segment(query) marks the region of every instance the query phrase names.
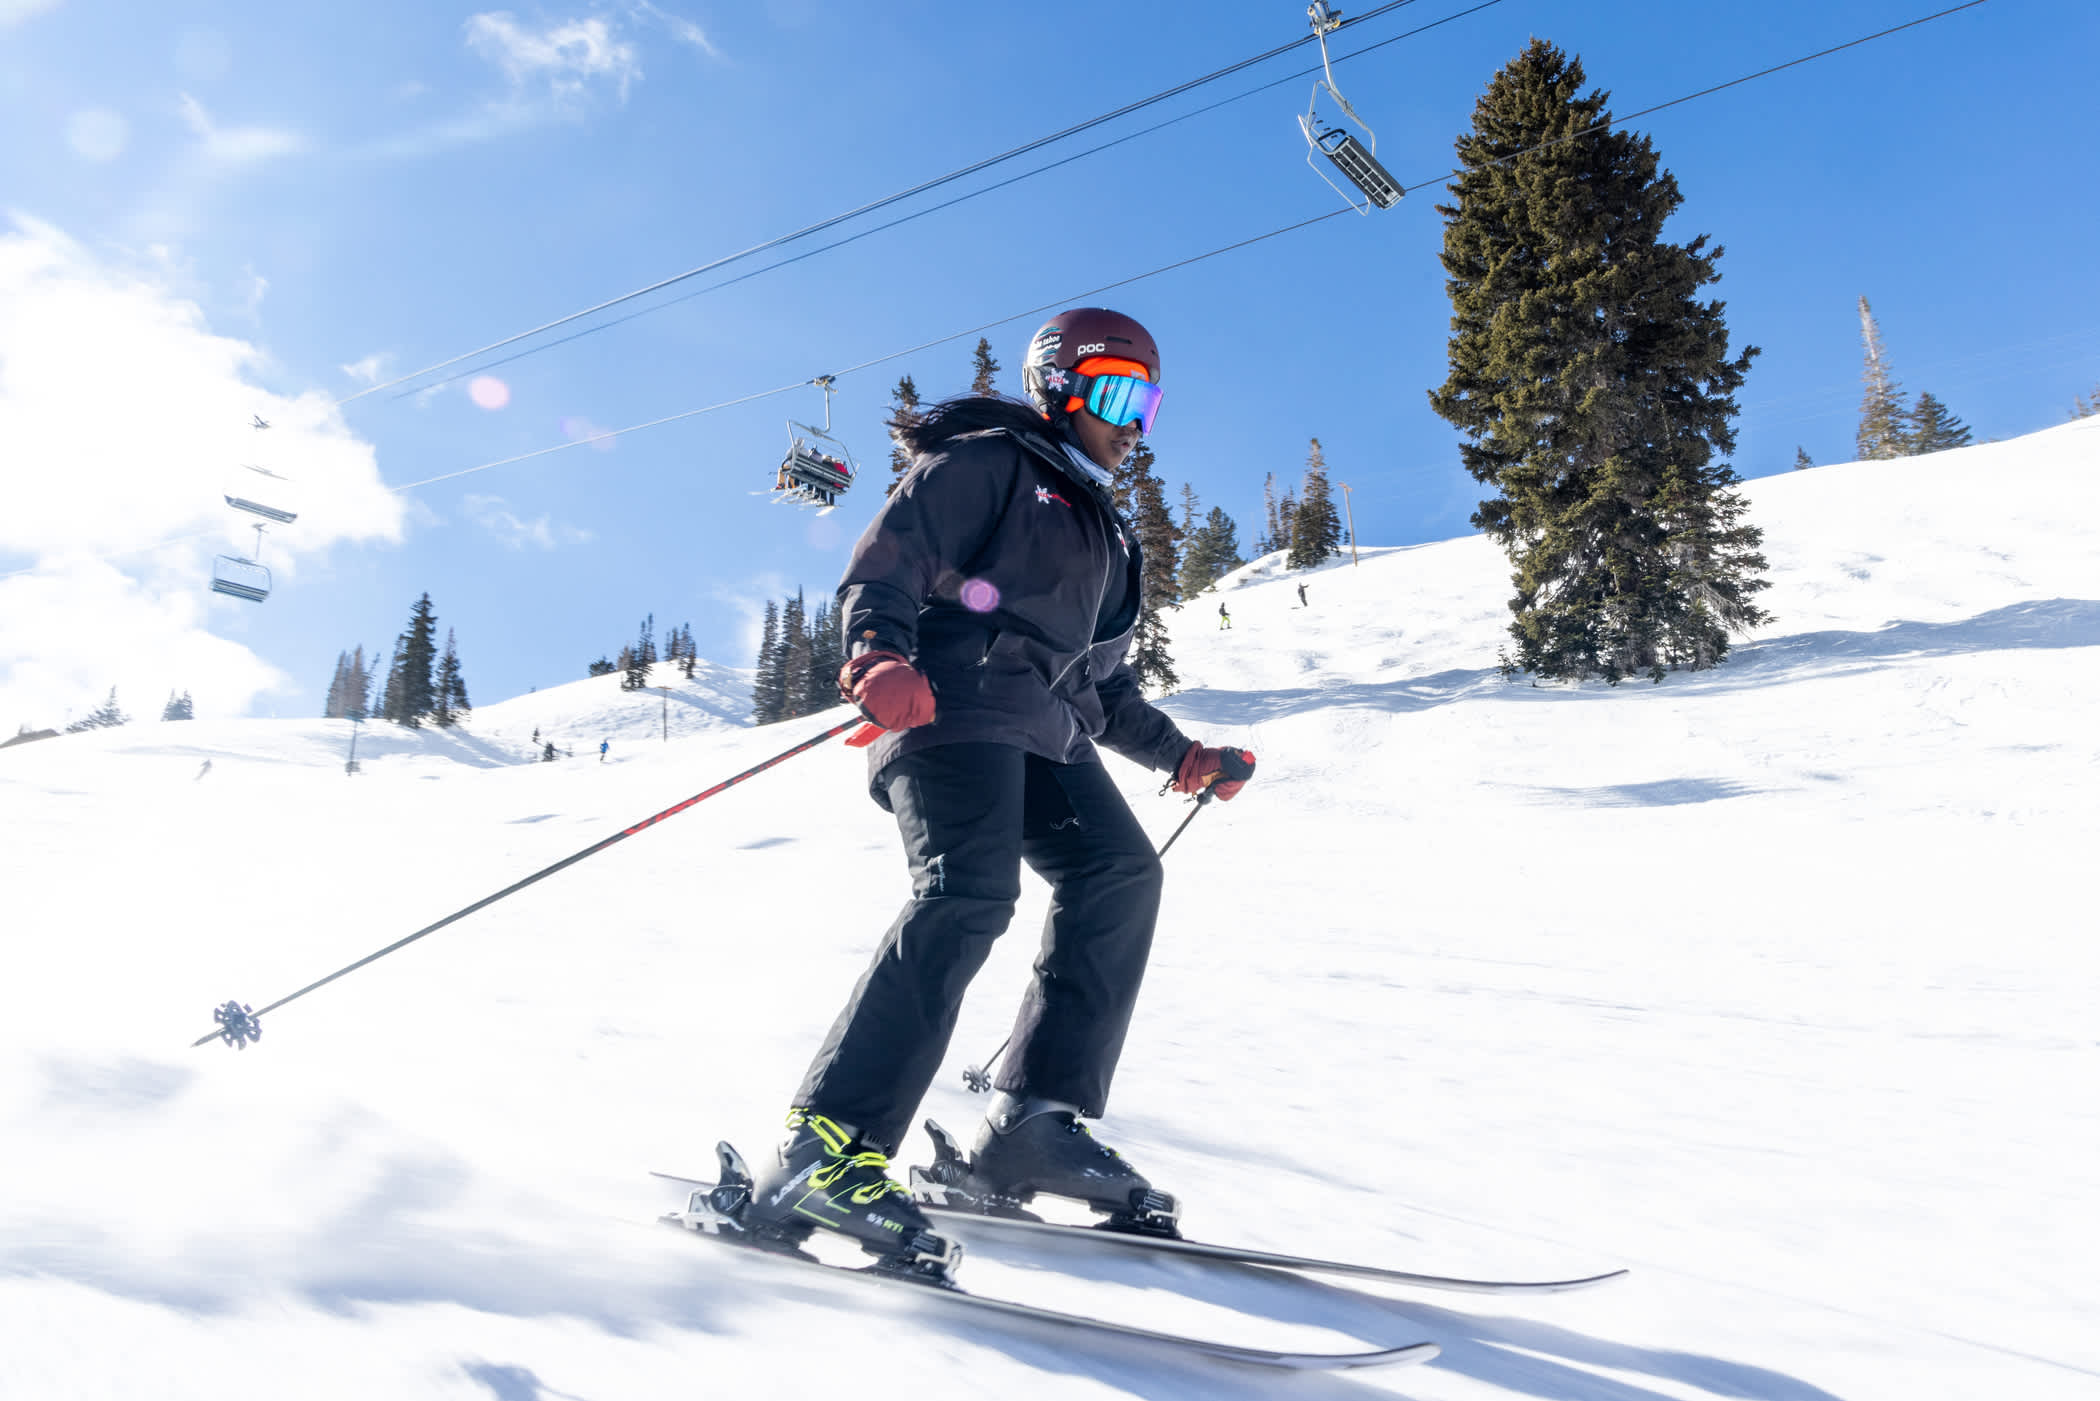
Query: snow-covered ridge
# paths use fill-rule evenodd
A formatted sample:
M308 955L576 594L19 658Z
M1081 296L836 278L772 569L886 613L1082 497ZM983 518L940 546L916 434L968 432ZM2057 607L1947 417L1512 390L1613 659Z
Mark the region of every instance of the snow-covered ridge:
M1519 1304L980 1250L963 1273L980 1290L1268 1347L1439 1340L1444 1359L1396 1380L1305 1379L1322 1401L1403 1390L1423 1401L2086 1398L2100 1372L2089 1279L2100 1250L2100 1067L2089 880L2100 762L2100 419L1913 461L1819 468L1746 485L1771 563L1773 624L1716 671L1611 687L1508 684L1496 672L1509 567L1480 539L1372 551L1299 576L1258 561L1172 618L1182 689L1164 702L1191 733L1253 746L1261 770L1239 799L1205 808L1173 850L1152 967L1101 1135L1184 1200L1191 1234L1445 1273L1560 1275L1631 1266L1611 1289ZM920 1398L1268 1397L1275 1379L1046 1338L831 1291L654 1228L646 1169L706 1172L717 1137L757 1152L909 883L855 751L818 747L267 1016L260 1045L188 1049L229 996L261 1006L783 750L848 713L750 728L746 674L715 667L670 703L601 677L483 707L462 732L363 727L360 777L342 774L343 721L146 722L0 752L0 1396L219 1398L229 1385L306 1398L773 1396L888 1377ZM1046 901L1030 878L1014 928L980 975L924 1112L960 1131L982 1107L958 1078L1006 1034ZM1160 839L1186 815L1153 775L1110 760L1139 820ZM530 762L536 726L575 757Z

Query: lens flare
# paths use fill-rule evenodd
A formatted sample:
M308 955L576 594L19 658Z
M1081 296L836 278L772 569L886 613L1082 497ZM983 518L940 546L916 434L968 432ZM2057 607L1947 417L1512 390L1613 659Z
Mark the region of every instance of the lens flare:
M493 376L483 375L471 380L468 391L471 401L484 410L495 411L506 407L510 401L511 393L509 386L502 380Z
M959 596L964 607L976 613L987 613L997 608L1000 601L1000 593L996 586L987 580L974 578L963 583Z

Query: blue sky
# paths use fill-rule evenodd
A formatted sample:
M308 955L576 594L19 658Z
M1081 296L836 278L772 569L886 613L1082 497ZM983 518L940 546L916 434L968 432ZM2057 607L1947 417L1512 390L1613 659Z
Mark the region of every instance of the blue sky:
M704 657L747 665L758 605L787 589L827 593L881 493L864 487L824 519L764 499L789 417L822 413L814 388L397 494L383 489L843 369L1326 212L1339 201L1306 165L1296 121L1312 83L1300 78L961 205L491 370L508 392L500 408L477 406L464 378L431 393L345 395L913 185L1305 34L1299 3L1012 6L566 2L503 10L417 1L348 7L0 0L0 277L0 324L1 484L20 508L0 539L1 728L63 722L116 686L135 715L182 686L210 713L316 714L338 649L387 644L428 589L481 701L574 679L653 611L661 632L690 621ZM2002 0L1640 121L1688 197L1669 234L1720 241L1732 337L1764 347L1744 392L1737 467L1747 476L1849 459L1860 372L1856 297L1871 297L1904 388L1934 391L1986 439L2052 425L2100 380L2091 75L2100 11L2072 0ZM1433 189L1386 213L1340 218L1105 294L1159 335L1167 394L1153 442L1171 493L1185 481L1256 534L1264 473L1294 484L1316 434L1373 545L1460 535L1479 495L1424 394L1442 379L1447 321ZM1593 5L1507 0L1336 68L1396 177L1437 178L1483 84L1535 34L1574 50L1622 114L1931 12L1931 0ZM302 525L265 545L280 587L261 607L202 593L209 553L246 539L217 498L254 456L292 480ZM881 415L900 373L934 395L964 388L974 335L842 378L834 423L878 481L887 473ZM888 212L890 218L1301 71L1303 50ZM1422 0L1335 37L1337 56L1469 7ZM987 332L1010 372L1038 315ZM250 402L286 414L274 437L245 429Z

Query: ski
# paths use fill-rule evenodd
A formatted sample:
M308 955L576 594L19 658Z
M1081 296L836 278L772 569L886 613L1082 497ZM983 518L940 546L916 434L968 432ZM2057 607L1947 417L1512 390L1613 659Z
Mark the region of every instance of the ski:
M1120 1340L1181 1354L1261 1367L1297 1371L1338 1370L1427 1362L1440 1354L1439 1346L1428 1341L1360 1352L1304 1352L1261 1348L1142 1328L1087 1315L1069 1313L964 1290L945 1277L915 1271L833 1264L785 1243L764 1240L744 1230L736 1209L724 1210L750 1182L737 1151L724 1142L718 1149L724 1171L716 1183L659 1172L651 1174L687 1189L686 1207L664 1214L659 1220L717 1242L847 1279L913 1292L919 1298L1056 1330Z
M943 1205L917 1193L918 1183L914 1183L916 1201L927 1214L956 1222L961 1234L1003 1235L1016 1239L1084 1240L1090 1243L1216 1262L1255 1265L1301 1273L1344 1275L1418 1287L1486 1294L1548 1294L1587 1289L1628 1275L1624 1268L1591 1276L1557 1280L1492 1280L1436 1275L1209 1243L1173 1237L1129 1233L1095 1226L1067 1224L987 1214L968 1207Z
M1178 1207L1171 1197L1153 1191L1135 1195L1130 1210L1093 1225L1048 1222L1023 1210L1021 1201L985 1195L971 1178L970 1165L955 1138L930 1119L924 1124L935 1146L936 1160L930 1167L911 1167L909 1177L910 1192L923 1211L956 1222L963 1234L1005 1235L1011 1238L1083 1240L1108 1246L1214 1262L1261 1266L1293 1272L1349 1276L1414 1287L1487 1294L1554 1294L1593 1287L1626 1276L1624 1268L1586 1277L1556 1280L1490 1280L1437 1275L1188 1240L1178 1233Z

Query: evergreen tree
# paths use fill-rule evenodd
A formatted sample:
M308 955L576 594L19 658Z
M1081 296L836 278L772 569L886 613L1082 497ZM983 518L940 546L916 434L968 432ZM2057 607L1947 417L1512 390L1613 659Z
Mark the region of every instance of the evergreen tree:
M1898 386L1889 369L1878 326L1865 295L1860 297L1858 304L1865 354L1863 377L1865 388L1856 438L1857 460L1887 460L1907 455L1909 448L1909 415Z
M845 659L841 634L842 614L836 599L820 602L810 621L810 664L806 682L805 713L817 713L839 704L837 677Z
M1735 398L1756 348L1730 360L1722 303L1697 298L1720 275L1704 234L1685 245L1662 242L1661 227L1683 198L1646 137L1612 129L1604 91L1584 93L1581 61L1537 39L1494 77L1457 145L1462 171L1451 187L1442 259L1453 309L1449 379L1430 395L1433 408L1467 435L1460 452L1468 472L1497 492L1472 517L1515 565L1512 632L1518 651L1504 666L1555 679L1661 677L1666 668L1713 666L1725 656L1729 635L1767 620L1750 598L1765 586L1760 532L1744 524L1738 476L1715 456L1733 450Z
M1342 530L1339 515L1334 505L1325 467L1323 451L1317 437L1311 439L1306 471L1302 485L1303 497L1292 517L1290 553L1287 558L1287 566L1294 569L1313 567L1339 552Z
M783 718L794 719L810 713L808 679L811 668L812 649L802 591L798 589L797 593L785 602L781 617L780 687L784 700Z
M1969 446L1973 441L1972 431L1929 392L1921 392L1910 415L1910 431L1908 437L1908 451L1912 454L1925 454Z
M1134 451L1114 475L1114 496L1137 539L1142 559L1139 612L1129 658L1141 684L1168 691L1179 684L1172 662L1163 610L1178 606L1180 597L1177 579L1181 534L1168 507L1163 483L1154 470L1155 458L1150 445L1141 439Z
M974 353L971 393L978 396L991 396L996 394L996 376L1001 367L992 355L989 339L981 336Z
M697 652L689 622L681 625L680 632L680 650L679 665L685 679L689 680L693 678L697 664Z
M2093 396L2090 400L2083 397L2074 395L2074 410L2072 416L2074 420L2100 414L2100 385L2096 385Z
M761 640L755 667L753 695L753 721L757 724L770 724L782 719L785 713L785 697L782 688L780 622L778 605L770 599L765 603Z
M104 728L112 728L128 723L130 718L118 705L115 687L113 686L105 703L87 715L65 726L63 731L69 734Z
M887 421L892 437L890 457L892 480L885 488L885 495L894 492L898 481L911 465L912 456L897 439L897 433L919 423L924 417L920 410L922 401L911 375L902 376L893 391L891 413Z
M405 661L406 634L396 638L383 688L381 703L377 712L380 718L397 723L405 723L405 702L403 698L406 666Z
M1265 474L1264 491L1264 530L1255 543L1255 553L1257 557L1265 556L1281 548L1283 532L1274 485L1274 473Z
M654 665L659 659L653 636L653 613L646 615L641 625L639 643L637 654L640 665L645 669Z
M189 720L194 718L193 702L189 692L183 690L179 695L172 690L164 708L161 721Z
M347 652L339 651L333 675L324 699L323 718L342 718L347 705L346 695L348 686L349 660Z
M1794 470L1803 470L1811 468L1815 465L1803 446L1797 446L1797 454L1794 464Z
M437 652L434 636L437 617L426 591L412 607L409 627L397 640L395 660L388 681L385 718L412 728L419 728L424 718L432 714L436 706L434 674Z
M1295 521L1298 503L1294 493L1287 490L1278 506L1278 532L1274 544L1274 549L1288 553L1292 546Z
M464 683L456 648L454 630L448 628L447 639L435 678L433 720L440 728L448 728L465 720L471 708Z
M622 668L614 662L602 656L587 665L587 673L590 677L594 677L612 674Z
M1180 595L1185 601L1209 588L1226 573L1247 563L1240 555L1235 522L1220 508L1213 507L1203 523L1189 533L1184 549L1179 580Z
M620 669L622 673L621 689L631 691L643 690L648 684L648 666L642 660L642 653L638 645L631 644L622 648L620 656Z

